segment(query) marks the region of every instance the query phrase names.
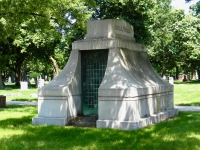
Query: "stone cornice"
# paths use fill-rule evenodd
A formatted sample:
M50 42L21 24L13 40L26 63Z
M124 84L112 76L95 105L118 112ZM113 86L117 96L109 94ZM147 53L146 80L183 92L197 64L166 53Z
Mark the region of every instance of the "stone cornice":
M72 49L75 50L92 50L106 49L121 48L135 51L142 52L146 52L146 47L144 45L129 41L127 41L120 39L113 39L101 38L99 39L94 39L92 40L90 39L86 40L88 39L77 41L75 41L72 45Z

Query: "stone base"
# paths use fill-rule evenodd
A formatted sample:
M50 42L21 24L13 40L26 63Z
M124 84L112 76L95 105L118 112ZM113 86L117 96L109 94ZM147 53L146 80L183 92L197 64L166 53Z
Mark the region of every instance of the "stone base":
M136 121L125 121L109 120L97 120L97 128L112 128L124 130L134 130L147 126L151 124L155 124L165 120L172 117L176 116L178 113L178 109L173 109L163 112L161 112L145 118L141 118L140 120Z
M64 126L68 124L68 122L69 122L67 118L50 118L42 117L38 117L36 118L32 118L32 124L44 124L49 125Z

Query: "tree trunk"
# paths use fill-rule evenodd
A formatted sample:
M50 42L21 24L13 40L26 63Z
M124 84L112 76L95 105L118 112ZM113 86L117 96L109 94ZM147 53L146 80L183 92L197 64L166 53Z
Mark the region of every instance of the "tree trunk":
M12 83L16 82L15 81L15 75L14 71L12 71L11 80Z
M0 89L3 89L4 88L4 84L2 80L2 74L0 69Z
M189 80L192 79L193 79L195 71L195 68L194 63L191 63L190 69L191 73L190 75L191 75Z
M20 68L17 68L15 74L15 84L16 86L20 86L20 82L21 78L20 75L21 77L21 72Z
M200 69L198 69L197 72L198 76L198 80L200 80Z
M49 60L50 59L52 63L54 68L53 71L53 78L55 78L58 74L58 69L59 71L58 65L55 59L51 56L49 56Z
M163 77L164 76L166 72L166 69L167 68L163 67L161 75Z
M176 78L178 81L179 77L179 69L177 65L176 67Z

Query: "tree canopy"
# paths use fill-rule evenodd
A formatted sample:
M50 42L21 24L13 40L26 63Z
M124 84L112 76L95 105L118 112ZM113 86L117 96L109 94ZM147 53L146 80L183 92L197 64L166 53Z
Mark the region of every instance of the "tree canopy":
M74 0L73 2L70 0L46 0L42 1L38 0L33 1L25 0L23 1L19 0L2 0L0 3L0 50L1 55L0 57L0 61L5 63L0 66L1 68L7 66L16 73L16 84L19 85L19 81L22 80L21 69L22 69L22 65L26 60L30 60L32 58L48 58L53 61L54 66L56 61L53 57L55 53L55 48L61 41L63 34L68 35L69 38L76 32L79 30L85 31L86 27L86 21L91 17L91 11L87 11L87 6L94 7L95 5L94 1L90 0Z

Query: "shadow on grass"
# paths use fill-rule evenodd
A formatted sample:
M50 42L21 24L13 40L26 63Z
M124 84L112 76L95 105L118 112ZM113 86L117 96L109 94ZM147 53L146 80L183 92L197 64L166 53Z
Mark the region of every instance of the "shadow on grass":
M31 115L29 116L27 116L19 118L11 118L3 120L0 121L0 128L2 128L6 126L7 126L7 128L15 126L14 127L22 126L26 124L30 124L30 120L31 122L30 118L34 116Z
M56 150L63 149L109 149L133 149L137 150L156 149L163 149L161 150L170 149L191 149L195 150L200 148L200 143L198 138L191 135L200 134L200 130L199 126L200 122L200 112L193 113L185 112L180 112L177 117L145 128L133 131L126 131L110 129L83 128L71 127L59 127L55 126L35 125L31 125L31 120L32 116L30 116L14 119L16 118L11 118L7 120L0 121L0 127L7 129L5 126L14 125L13 132L19 129L23 130L23 133L16 135L14 134L8 138L2 138L1 141L0 149L58 149Z
M14 98L10 101L23 101L34 102L38 100L38 98L28 98L30 99L22 98Z
M189 103L184 103L176 104L176 106L200 106L200 102L193 102Z
M174 84L200 84L200 80L192 80L184 82L176 80L175 82L174 80Z
M1 107L0 112L5 113L15 112L13 113L17 112L25 112L31 115L33 114L34 115L38 114L37 113L37 106L32 106L18 105L6 105L6 108L2 108Z

